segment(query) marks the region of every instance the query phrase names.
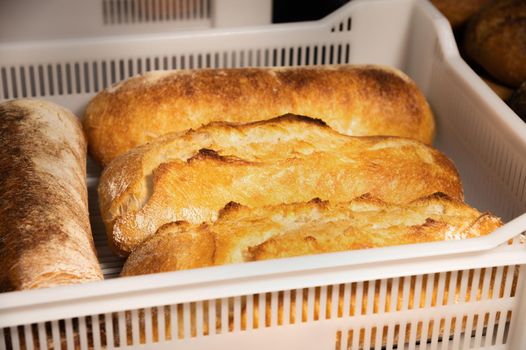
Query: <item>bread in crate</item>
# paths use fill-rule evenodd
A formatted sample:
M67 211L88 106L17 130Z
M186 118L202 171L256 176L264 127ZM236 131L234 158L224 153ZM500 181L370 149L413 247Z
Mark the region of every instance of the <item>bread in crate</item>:
M5 102L0 104L0 263L0 292L39 288L101 280L102 274L96 257L88 215L86 180L86 141L77 117L64 108L46 101L24 99Z
M492 232L502 224L498 218L488 213L482 213L459 200L453 200L440 192L403 204L390 204L370 195L364 195L347 202L336 203L315 199L308 202L285 204L251 208L230 202L221 212L217 221L195 225L184 222L175 222L162 226L156 234L142 244L131 253L123 268L122 275L126 276L263 260L296 256L428 242L478 237Z
M502 225L500 219L488 213L482 213L466 204L440 193L436 193L405 204L395 204L387 203L369 195L360 196L348 202L334 203L317 199L307 202L251 208L234 203L227 204L215 222L196 225L183 222L175 222L162 226L156 235L148 239L130 254L123 268L122 276L128 276L173 271L296 256L428 242L479 237L490 233ZM255 296L256 300L252 310L248 313L246 301L242 300L240 329L245 329L248 315L253 315L252 323L256 325L269 324L271 312L271 302ZM357 291L353 288L348 311L343 309L344 293L338 292L336 300L327 301L325 314L332 312L332 303L337 303L337 314L330 318L343 317L351 310L366 309L368 298L363 298L361 304L356 304ZM296 303L301 302L302 315L306 315L308 306L306 300L299 300L292 290L289 313L279 302L276 319L285 324L302 322L295 317ZM388 283L384 302L391 299L391 294L397 292L396 304L381 305L379 288L375 289L373 304L375 310L386 307L385 312L396 311L403 303L402 283L397 291ZM442 302L438 300L439 289L435 280L433 289L421 291L420 302L424 303L429 292L432 306ZM461 294L460 284L453 289L446 287L443 298L452 298L456 303ZM214 324L220 329L221 321L218 315L216 323L204 322L204 334L210 334L209 324ZM172 336L171 318L167 313L165 328L166 335ZM314 315L322 314L320 298L315 298ZM407 296L410 303L415 303L413 283ZM178 312L179 335L183 333L182 314ZM259 303L264 303L265 315L260 315ZM208 315L209 301L203 304L204 313ZM408 339L409 329L407 335L395 334L395 342L402 336ZM477 286L476 299L482 293L481 286ZM230 313L227 319L230 327L234 319ZM446 326L441 324L438 334L443 334ZM387 333L383 333L382 344L386 343ZM471 294L471 285L464 293ZM417 334L419 338L424 329L419 329ZM427 283L427 276L424 276L423 286ZM155 323L153 334L158 334ZM286 313L291 320L284 320ZM192 309L192 318L197 317ZM465 321L461 327L465 329Z
M134 147L148 142L163 134L199 127L214 121L223 121L243 123L271 118L288 113L300 114L324 120L329 126L342 133L352 135L390 135L414 138L428 144L432 142L435 126L431 111L423 95L411 79L399 70L381 66L348 66L335 66L294 68L255 68L188 70L153 72L131 78L99 93L88 105L83 122L88 139L91 155L104 165Z
M503 0L492 2L475 14L468 24L463 41L463 47L468 58L479 65L497 81L513 89L518 88L522 82L526 81L526 2L522 0Z
M252 207L306 201L316 198L338 202L344 202L366 193L391 203L405 203L440 191L457 200L463 200L463 191L459 176L452 162L440 152L415 140L389 136L353 137L338 133L319 120L292 115L286 115L273 119L245 124L215 122L194 130L170 134L135 149L113 161L103 172L99 186L100 207L110 243L119 254L126 255L165 224L174 221L187 221L195 224L217 219L219 211L231 200Z

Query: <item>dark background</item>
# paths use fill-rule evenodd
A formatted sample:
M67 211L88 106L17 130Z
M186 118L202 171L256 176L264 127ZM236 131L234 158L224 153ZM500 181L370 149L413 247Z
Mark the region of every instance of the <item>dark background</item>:
M273 0L273 6L272 15L273 23L304 21L315 20L319 19L329 14L344 4L351 0Z

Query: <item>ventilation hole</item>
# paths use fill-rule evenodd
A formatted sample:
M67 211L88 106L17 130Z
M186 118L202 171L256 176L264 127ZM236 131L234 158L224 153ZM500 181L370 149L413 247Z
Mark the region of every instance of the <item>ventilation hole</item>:
M48 91L49 95L53 96L55 93L55 86L54 81L53 70L52 65L47 65L47 71L48 85L49 89Z
M56 77L57 85L56 83L57 89L57 94L59 95L63 95L64 93L63 78L62 65L58 64L56 64L55 69L56 73Z
M249 67L253 67L254 65L253 61L253 57L254 55L253 50L249 50L246 52L247 60L247 66Z
M311 53L311 51L310 46L306 46L305 51L305 56L304 60L305 60L304 64L307 66L310 65Z
M102 4L103 8L103 22L106 26L108 23L108 21L110 17L108 11L108 4L109 6L108 0L103 0Z
M318 53L319 49L318 46L314 46L313 50L312 59L312 63L313 65L317 65L318 63Z
M278 56L280 56L280 58L278 64L280 66L284 66L286 65L285 61L286 57L286 52L285 48L283 48L278 52Z
M21 66L20 65L19 70L20 84L22 97L26 97L28 96L27 92L26 79L25 67Z
M99 87L98 70L98 66L97 62L92 62L93 84L93 92L97 92L99 91Z
M150 58L146 58L145 61L145 72L147 72L151 71L151 62Z
M239 65L236 67L245 67L245 58L244 51L240 51L239 54Z
M65 66L65 71L66 87L66 93L69 95L73 93L72 81L71 66L68 62Z
M90 85L91 85L90 83L89 64L86 62L85 61L83 65L84 81L84 91L87 93L91 92Z
M286 63L283 65L292 66L294 65L293 59L294 54L294 50L293 48L289 48L288 53L288 62L284 62ZM283 51L285 52L285 48ZM286 57L285 58L286 60Z
M347 20L347 31L351 31L352 25L352 19L350 16Z
M235 51L231 52L231 59L230 66L228 67L235 68L237 67L237 59L236 61L237 56Z
M189 69L194 69L194 55L189 55Z
M128 65L127 75L130 77L134 75L133 61L132 59L128 59L128 63L127 67Z
M74 66L74 78L76 93L81 93L81 82L80 67L78 63L75 63Z
M229 56L227 52L224 52L223 55L221 64L221 68L228 68L229 66Z
M125 69L125 63L123 59L122 59L118 61L120 62L119 63L120 79L121 81L125 79L126 78Z
M136 2L132 0L132 2L136 8L136 18L138 22L142 22L143 20L143 10L141 4L144 4L144 1Z
M350 44L346 44L345 47L345 61L343 62L347 63L350 63Z
M219 68L220 66L220 57L219 53L216 52L214 55L214 60L213 67L215 68Z
M37 94L39 96L44 96L46 95L45 91L44 78L44 70L42 65L39 65L37 68L38 76L37 81L38 79L38 86L39 90Z
M37 92L36 91L36 85L35 70L33 66L29 66L29 78L31 94L31 97L36 97Z
M11 89L13 98L18 98L18 88L16 78L16 72L15 67L11 67L9 71L10 73L11 86L12 90Z
M102 61L101 67L102 73L102 88L105 89L108 87L108 66L106 61Z
M508 343L509 335L511 324L510 320L512 319L512 312L511 310L507 312L506 320L508 320L509 321L505 322L504 327L502 339L502 344L506 344Z
M326 59L328 50L327 49L325 45L323 47L322 45L321 56L321 65L324 65L328 63Z

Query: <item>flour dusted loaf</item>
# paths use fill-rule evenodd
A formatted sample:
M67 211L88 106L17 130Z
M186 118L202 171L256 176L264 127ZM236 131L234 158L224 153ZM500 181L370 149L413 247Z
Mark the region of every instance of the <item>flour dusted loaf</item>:
M113 162L103 172L99 187L100 208L110 242L116 252L125 256L146 238L152 235L165 223L182 220L195 224L216 219L221 208L233 201L252 207L306 201L316 197L336 201L348 201L367 192L388 202L405 203L435 192L442 192L455 199L463 199L462 186L457 172L451 161L438 151L415 140L396 137L353 137L338 133L319 120L293 115L286 115L271 120L242 124L215 122L198 129L167 135L149 144L136 148Z
M72 113L63 108L49 102L34 100L14 100L0 104L0 267L0 292L40 288L99 280L103 278L95 253L88 216L86 180L86 141L79 121Z
M348 202L334 203L316 199L309 202L250 208L234 203L227 204L215 222L195 225L184 222L169 223L160 228L156 235L147 240L130 254L122 271L122 275L136 275L287 257L406 244L478 237L492 232L501 225L500 219L488 213L482 213L459 201L453 200L445 195L437 193L405 204L389 204L369 195L365 195Z
M212 69L153 72L133 77L99 93L88 105L83 121L92 156L104 165L133 147L146 143L163 134L199 127L212 121L247 122L272 118L287 113L306 115L323 120L334 129L342 133L352 135L392 135L414 138L428 144L432 142L435 126L431 111L424 97L415 84L403 73L395 69L379 66L330 66L328 67Z

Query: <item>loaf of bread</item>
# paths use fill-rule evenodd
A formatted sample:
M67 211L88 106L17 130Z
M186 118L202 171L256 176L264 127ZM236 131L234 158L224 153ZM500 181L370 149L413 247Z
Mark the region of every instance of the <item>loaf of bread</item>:
M105 165L117 156L138 145L146 143L163 134L199 127L212 121L247 122L272 118L287 113L306 115L323 120L338 132L351 135L393 135L413 138L428 144L432 142L435 127L433 117L425 98L414 83L404 73L391 68L376 66L331 66L327 67L293 68L264 68L217 69L153 72L131 78L99 93L88 105L83 122L89 143L90 151L94 158Z
M464 48L468 57L481 66L492 76L500 82L511 87L518 87L526 78L526 0L502 0L496 1L485 7L473 17L467 26L464 41Z
M453 29L457 29L461 27L475 14L482 8L493 0L430 0L442 13L446 17L450 23Z
M349 202L335 203L315 199L308 202L251 208L231 202L223 209L215 222L195 225L184 222L177 222L163 225L154 236L147 240L130 254L122 270L122 276L145 274L278 258L406 244L478 237L492 232L501 225L501 220L487 213L481 213L460 201L453 200L445 195L438 193L418 199L407 204L389 204L369 195L364 195Z
M86 141L79 121L72 113L63 108L49 102L28 99L9 101L0 104L0 264L0 291L4 292L79 283L103 279L95 253L88 215L86 177Z
M133 150L111 163L102 174L99 186L100 208L110 242L116 252L125 256L146 238L153 234L164 224L181 220L196 224L217 219L218 211L232 200L251 207L311 200L316 197L338 201L347 201L366 192L390 202L404 203L435 192L442 192L456 199L462 200L463 194L460 180L453 163L438 151L415 140L395 137L355 137L339 134L319 120L292 115L286 115L275 119L245 124L213 123L198 129L167 135L153 142Z

